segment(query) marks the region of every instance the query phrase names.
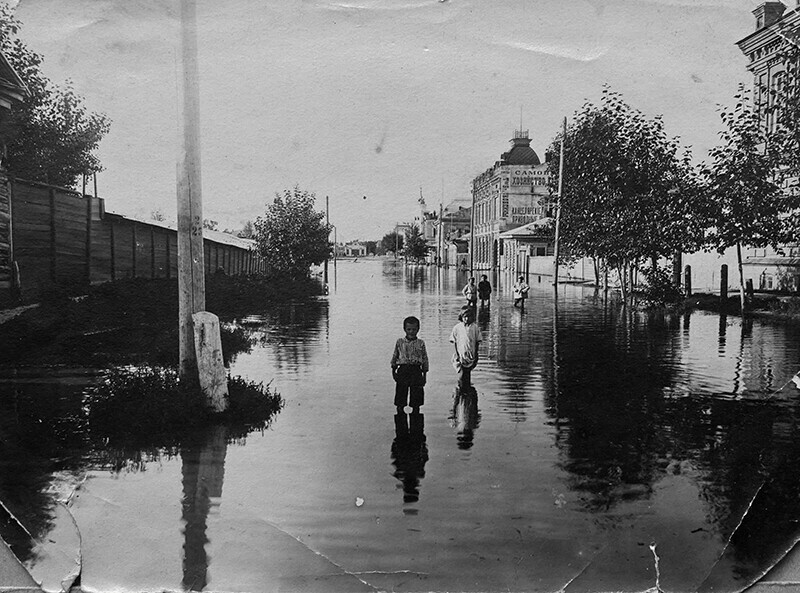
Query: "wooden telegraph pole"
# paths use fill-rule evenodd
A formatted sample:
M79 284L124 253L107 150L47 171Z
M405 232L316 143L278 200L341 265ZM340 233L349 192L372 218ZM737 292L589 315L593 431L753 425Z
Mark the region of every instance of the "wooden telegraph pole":
M330 235L329 209L329 196L326 196L325 200L326 206L326 225L328 233L327 234L326 241L329 241ZM327 287L328 281L328 270L329 254L326 253L326 256L324 262L324 275L323 282Z
M563 189L564 165L565 142L566 136L567 120L564 116L563 123L560 151L558 188L556 207L556 212L554 244L554 264L553 285L557 287L558 281L559 263L558 265L559 253L560 225L561 201Z
M178 61L180 76L177 86L179 90L179 116L180 146L177 163L178 256L179 319L179 354L181 379L191 384L197 384L202 390L208 406L219 413L227 408L227 378L223 363L218 318L205 310L205 276L200 155L199 69L197 45L196 0L181 0L181 57Z
M216 411L223 411L227 406L227 380L222 359L218 318L205 310L205 266L204 257L200 149L199 73L197 43L196 0L180 0L181 55L178 63L179 115L178 119L180 143L177 165L179 344L180 376L182 380L199 386L206 397L208 405Z
M443 212L443 205L441 202L440 205L439 222L438 239L437 254L438 258L437 267L442 267L442 263L443 259L442 255L443 239L442 234L443 226L442 222Z
M199 72L197 54L196 11L195 0L181 0L181 54L178 63L179 115L178 120L180 140L177 168L178 268L179 302L179 346L180 374L183 379L198 380L192 314L205 310L205 289L199 126Z

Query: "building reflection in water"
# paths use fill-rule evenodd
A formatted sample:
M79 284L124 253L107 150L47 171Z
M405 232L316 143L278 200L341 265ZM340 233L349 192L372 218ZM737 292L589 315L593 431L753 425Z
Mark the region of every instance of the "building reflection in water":
M207 534L207 520L212 508L218 506L222 491L228 431L225 426L215 426L199 438L197 444L184 447L181 452L182 462L182 485L183 489L182 516L184 523L183 585L185 590L200 591L206 587L209 581L208 573L209 559L205 546L209 541Z
M401 481L397 488L403 488L403 503L413 503L419 500L420 481L425 475L424 467L428 459L428 451L424 429L424 415L420 413L407 414L403 412L395 415L395 438L391 447L391 454L392 462L395 467L394 477Z
M477 392L474 386L471 385L463 388L456 387L453 396L453 406L451 418L452 426L457 430L457 445L459 449L466 450L472 448L474 441L474 432L478 427L480 419L478 407L478 397Z

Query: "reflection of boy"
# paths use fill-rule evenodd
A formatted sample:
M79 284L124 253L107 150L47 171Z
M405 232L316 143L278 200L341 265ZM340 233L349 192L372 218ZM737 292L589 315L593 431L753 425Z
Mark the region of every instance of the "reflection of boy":
M420 480L425 477L425 465L428 460L428 452L424 430L424 414L413 413L409 416L402 412L395 415L395 424L396 436L391 448L391 454L392 462L396 468L394 475L402 484L404 494L403 499L405 503L415 502L419 500Z
M459 449L467 449L471 448L473 444L474 432L477 428L479 423L479 417L477 391L473 386L466 386L462 387L456 387L453 397L453 408L451 417L452 425L457 431L457 445Z
M419 407L424 404L424 387L429 366L425 344L423 340L417 337L420 327L420 322L416 317L410 316L404 320L403 325L405 336L397 340L391 360L392 375L396 382L394 403L397 408L398 413L403 413L403 409L408 403L412 408L413 412L419 412Z
M466 387L470 385L471 373L478 361L478 345L481 340L480 330L475 322L475 314L473 309L466 304L462 309L459 317L460 321L453 328L449 341L454 344L455 352L453 356L453 365L459 376L459 385Z

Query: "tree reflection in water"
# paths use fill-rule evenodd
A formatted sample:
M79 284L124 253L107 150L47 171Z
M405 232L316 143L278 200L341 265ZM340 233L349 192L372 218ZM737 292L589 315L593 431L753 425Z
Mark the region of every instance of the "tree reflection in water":
M257 323L250 322L251 330L259 326L263 332L260 342L262 346L271 350L276 370L290 370L294 372L307 372L312 362L315 344L319 342L323 327L327 327L329 317L328 300L320 300L277 306L269 314L259 318Z
M775 382L772 364L791 338L781 338L782 329L773 328L772 339L752 340L752 323L743 322L730 378L730 391L720 393L686 386L681 361L689 330L689 316L682 318L670 315L621 314L612 308L607 325L572 324L562 319L553 331L555 352L548 410L558 431L556 445L566 453L560 466L569 473L568 486L579 494L578 500L588 511L605 513L626 502L652 499L655 484L669 475L681 475L695 483L704 504L707 528L729 543L702 588L709 590L729 590L753 583L800 538L800 437L796 401L771 397ZM730 324L722 314L715 346L720 356L731 347ZM587 353L591 353L591 364L586 364Z
M17 557L24 563L33 558L36 540L42 541L52 529L59 494L51 487L53 473L77 473L85 462L86 435L82 431L81 386L56 382L41 383L0 384L0 497L5 511L0 519L0 535L11 547Z

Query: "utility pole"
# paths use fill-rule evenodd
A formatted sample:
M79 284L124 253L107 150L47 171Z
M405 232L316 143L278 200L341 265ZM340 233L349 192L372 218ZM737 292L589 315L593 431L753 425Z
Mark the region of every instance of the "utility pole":
M438 247L437 251L438 259L438 267L442 267L442 251L443 239L442 235L443 225L442 221L443 217L443 205L440 201L439 227L438 238Z
M205 310L205 275L200 156L199 70L197 45L196 0L180 0L181 58L178 62L179 115L178 121L181 144L177 162L178 253L179 345L180 378L190 385L197 385L205 396L207 405L215 412L223 412L227 407L228 383L223 361L218 317Z
M470 224L470 236L469 247L470 267L469 265L470 273L470 277L474 277L474 249L475 239L474 235L475 215L476 200L475 197L475 189L473 185L472 194L472 200Z
M326 227L328 232L327 236L327 240L329 240L330 236L329 207L329 198L326 194L325 202L326 200ZM329 253L326 253L326 257L324 263L324 278L323 280L326 286L328 283L328 267Z
M560 149L559 172L558 189L556 207L556 212L554 244L554 266L553 285L557 288L558 282L559 262L558 264L559 254L560 226L561 200L563 189L564 167L564 160L567 120L565 116L563 122L562 135Z

